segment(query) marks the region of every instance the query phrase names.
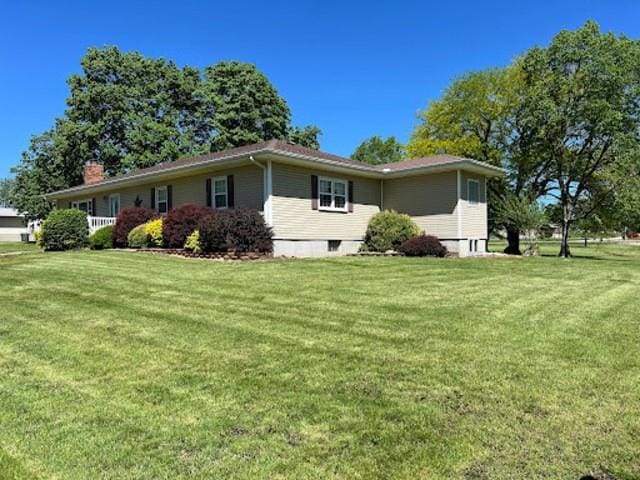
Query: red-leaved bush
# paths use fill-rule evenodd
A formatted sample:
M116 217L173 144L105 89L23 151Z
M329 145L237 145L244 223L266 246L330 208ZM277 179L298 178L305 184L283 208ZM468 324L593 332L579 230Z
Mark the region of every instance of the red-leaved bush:
M265 224L263 216L256 209L234 209L230 210L217 211L214 215L203 218L198 225L200 245L204 253L225 252L231 250L238 252L272 252L272 229Z
M215 210L209 207L206 207L195 204L186 204L171 210L167 214L164 220L163 227L163 236L164 246L168 248L183 248L188 236L196 230L200 221L207 217L215 214Z
M122 209L116 218L116 222L112 234L113 243L114 247L127 247L128 235L131 230L137 226L147 222L160 216L153 210L141 207L128 207Z
M423 234L421 235L415 236L403 242L398 250L407 256L418 257L424 256L445 257L447 253L446 247L441 243L437 237Z

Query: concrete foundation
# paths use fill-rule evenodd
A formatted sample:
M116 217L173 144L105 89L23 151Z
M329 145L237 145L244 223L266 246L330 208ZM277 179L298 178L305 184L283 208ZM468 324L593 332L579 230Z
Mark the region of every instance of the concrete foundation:
M362 241L358 240L289 240L277 239L273 241L273 253L274 257L316 257L339 256L358 252Z

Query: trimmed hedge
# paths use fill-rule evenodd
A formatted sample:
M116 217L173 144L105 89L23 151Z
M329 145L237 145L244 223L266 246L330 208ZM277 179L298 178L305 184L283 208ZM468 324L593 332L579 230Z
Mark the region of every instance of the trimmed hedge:
M239 252L260 252L267 253L272 251L272 230L265 224L263 216L255 209L235 209L220 211L202 219L198 225L200 246L203 252L208 253L232 251Z
M428 256L441 257L445 257L447 254L447 248L441 243L437 237L423 234L404 241L398 250L407 256L416 257Z
M42 228L40 242L45 251L66 250L86 247L88 243L89 229L86 213L76 209L57 209L52 211L44 222Z
M128 242L127 244L129 248L137 248L135 249L143 248L147 248L149 245L149 237L146 231L146 224L142 224L137 226L130 231L128 235Z
M419 230L417 226L409 216L405 214L401 214L393 210L386 210L376 214L370 219L365 236L364 249L370 251L384 252L388 250L397 250L403 242L419 234Z
M204 217L213 215L216 211L209 207L205 207L195 204L186 204L169 211L165 218L162 231L165 248L182 248L190 235L197 229L199 223Z
M234 209L225 212L227 219L227 244L230 250L238 252L271 252L273 246L272 235L272 230L265 224L264 217L256 209Z
M126 247L128 244L128 235L132 229L153 219L158 218L158 214L153 210L140 207L128 207L121 210L117 217L112 236L114 246L119 247Z
M113 248L112 234L113 232L113 225L107 225L97 230L90 236L89 241L89 245L91 249L96 250L109 249Z

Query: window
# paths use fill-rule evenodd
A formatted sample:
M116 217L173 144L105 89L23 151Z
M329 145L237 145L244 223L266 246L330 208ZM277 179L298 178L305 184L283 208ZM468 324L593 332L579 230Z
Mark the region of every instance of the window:
M155 189L155 199L156 209L158 213L162 214L166 214L168 210L168 195L166 186L162 186Z
M114 217L115 217L119 214L120 210L120 195L118 194L113 194L109 196L109 216Z
M328 251L331 252L338 252L340 248L341 244L341 240L328 240Z
M468 180L468 200L469 204L476 205L479 201L479 182L476 180Z
M228 207L227 176L221 176L213 178L212 183L212 207L219 209L224 209Z
M321 210L347 211L347 181L322 177L319 180L319 206Z
M87 213L87 215L92 216L94 212L93 211L93 202L90 198L86 200L81 200L73 202L72 203L72 208L74 208Z

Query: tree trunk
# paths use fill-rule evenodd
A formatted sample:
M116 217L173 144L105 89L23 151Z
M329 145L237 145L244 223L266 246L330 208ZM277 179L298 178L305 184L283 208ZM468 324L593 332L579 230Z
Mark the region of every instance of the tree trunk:
M564 219L562 223L562 230L561 247L559 255L561 257L567 258L571 257L569 242L570 221Z
M505 248L504 253L512 255L521 255L520 246L520 230L514 227L510 226L506 227L507 235L508 246Z

